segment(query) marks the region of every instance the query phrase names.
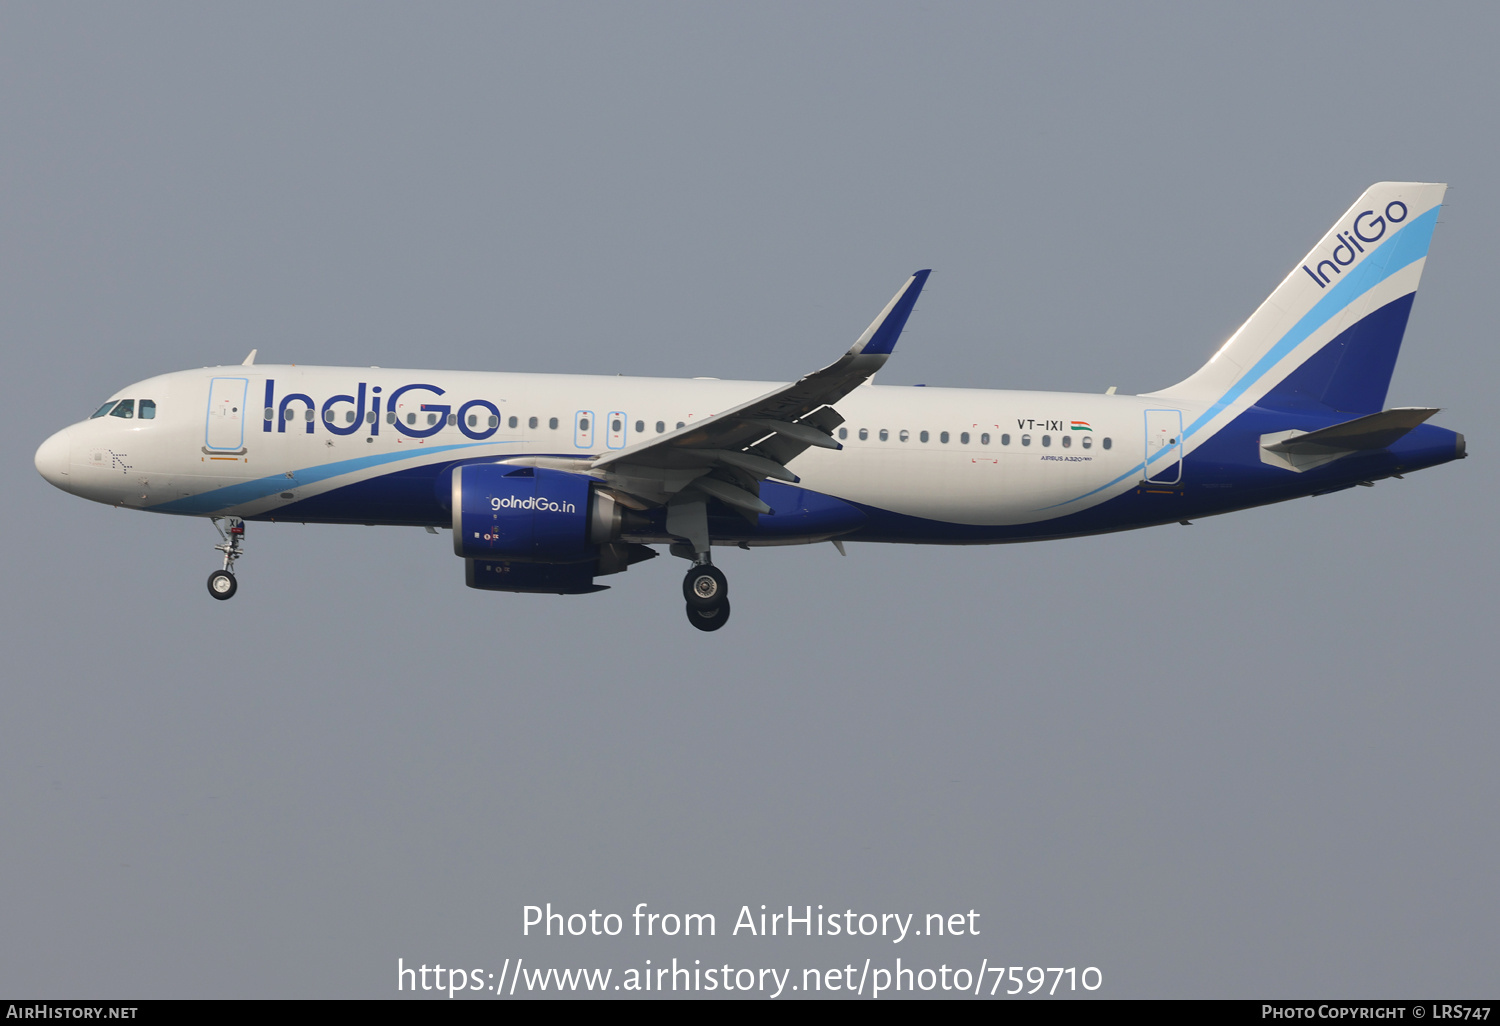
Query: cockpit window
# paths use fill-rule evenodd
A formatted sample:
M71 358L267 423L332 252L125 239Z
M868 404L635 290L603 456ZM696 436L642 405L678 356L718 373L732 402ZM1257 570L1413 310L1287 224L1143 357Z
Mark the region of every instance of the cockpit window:
M103 404L89 419L95 419L105 416L115 404L117 402L112 400Z
M138 414L140 419L154 419L156 410L156 403L152 400L144 399L139 401L139 407Z
M115 408L110 412L110 416L129 419L134 417L134 400L127 399L119 401Z

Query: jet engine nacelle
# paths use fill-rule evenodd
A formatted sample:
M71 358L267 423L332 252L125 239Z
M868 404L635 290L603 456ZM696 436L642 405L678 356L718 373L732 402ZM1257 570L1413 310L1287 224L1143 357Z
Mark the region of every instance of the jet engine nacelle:
M576 594L605 590L593 578L621 572L630 565L657 555L649 546L621 541L622 528L639 529L644 523L640 516L624 509L588 476L547 469L498 464L468 464L454 467L451 476L451 510L455 553L465 559L467 585L482 590Z
M452 527L455 554L468 559L481 558L560 564L591 562L599 557L599 547L618 536L620 513L611 497L594 489L594 483L588 476L547 469L496 464L471 464L455 467L452 474Z

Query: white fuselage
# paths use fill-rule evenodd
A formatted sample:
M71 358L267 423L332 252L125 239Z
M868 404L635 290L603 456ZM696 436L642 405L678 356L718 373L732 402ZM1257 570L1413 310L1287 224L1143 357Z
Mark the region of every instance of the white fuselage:
M590 456L626 447L781 387L772 382L259 365L185 371L151 378L122 390L113 399L153 400L154 419L98 416L60 432L55 452L66 442L66 490L95 501L167 512L275 519L277 510L352 484L452 461L532 455ZM846 422L836 433L843 450L810 449L789 464L805 489L908 516L961 525L1025 525L1087 508L1137 484L1147 443L1142 411L1163 409L1162 401L1133 396L872 385L856 389L835 406ZM380 516L354 513L329 519L380 523ZM1196 410L1169 403L1189 420Z

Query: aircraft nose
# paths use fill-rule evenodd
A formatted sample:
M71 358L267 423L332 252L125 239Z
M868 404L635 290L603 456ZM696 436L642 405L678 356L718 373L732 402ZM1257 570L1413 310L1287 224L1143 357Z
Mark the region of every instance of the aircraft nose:
M70 491L70 470L71 442L69 429L65 429L54 434L42 443L36 452L34 460L38 472L51 484L65 491Z

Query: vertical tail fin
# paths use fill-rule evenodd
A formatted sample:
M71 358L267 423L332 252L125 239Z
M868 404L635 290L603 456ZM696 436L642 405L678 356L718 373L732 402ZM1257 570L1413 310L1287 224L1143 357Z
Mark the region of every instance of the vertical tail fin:
M1381 410L1447 185L1422 183L1379 183L1369 188L1209 361L1189 378L1154 395L1213 403L1215 410L1254 404L1281 406L1320 406L1356 414Z

